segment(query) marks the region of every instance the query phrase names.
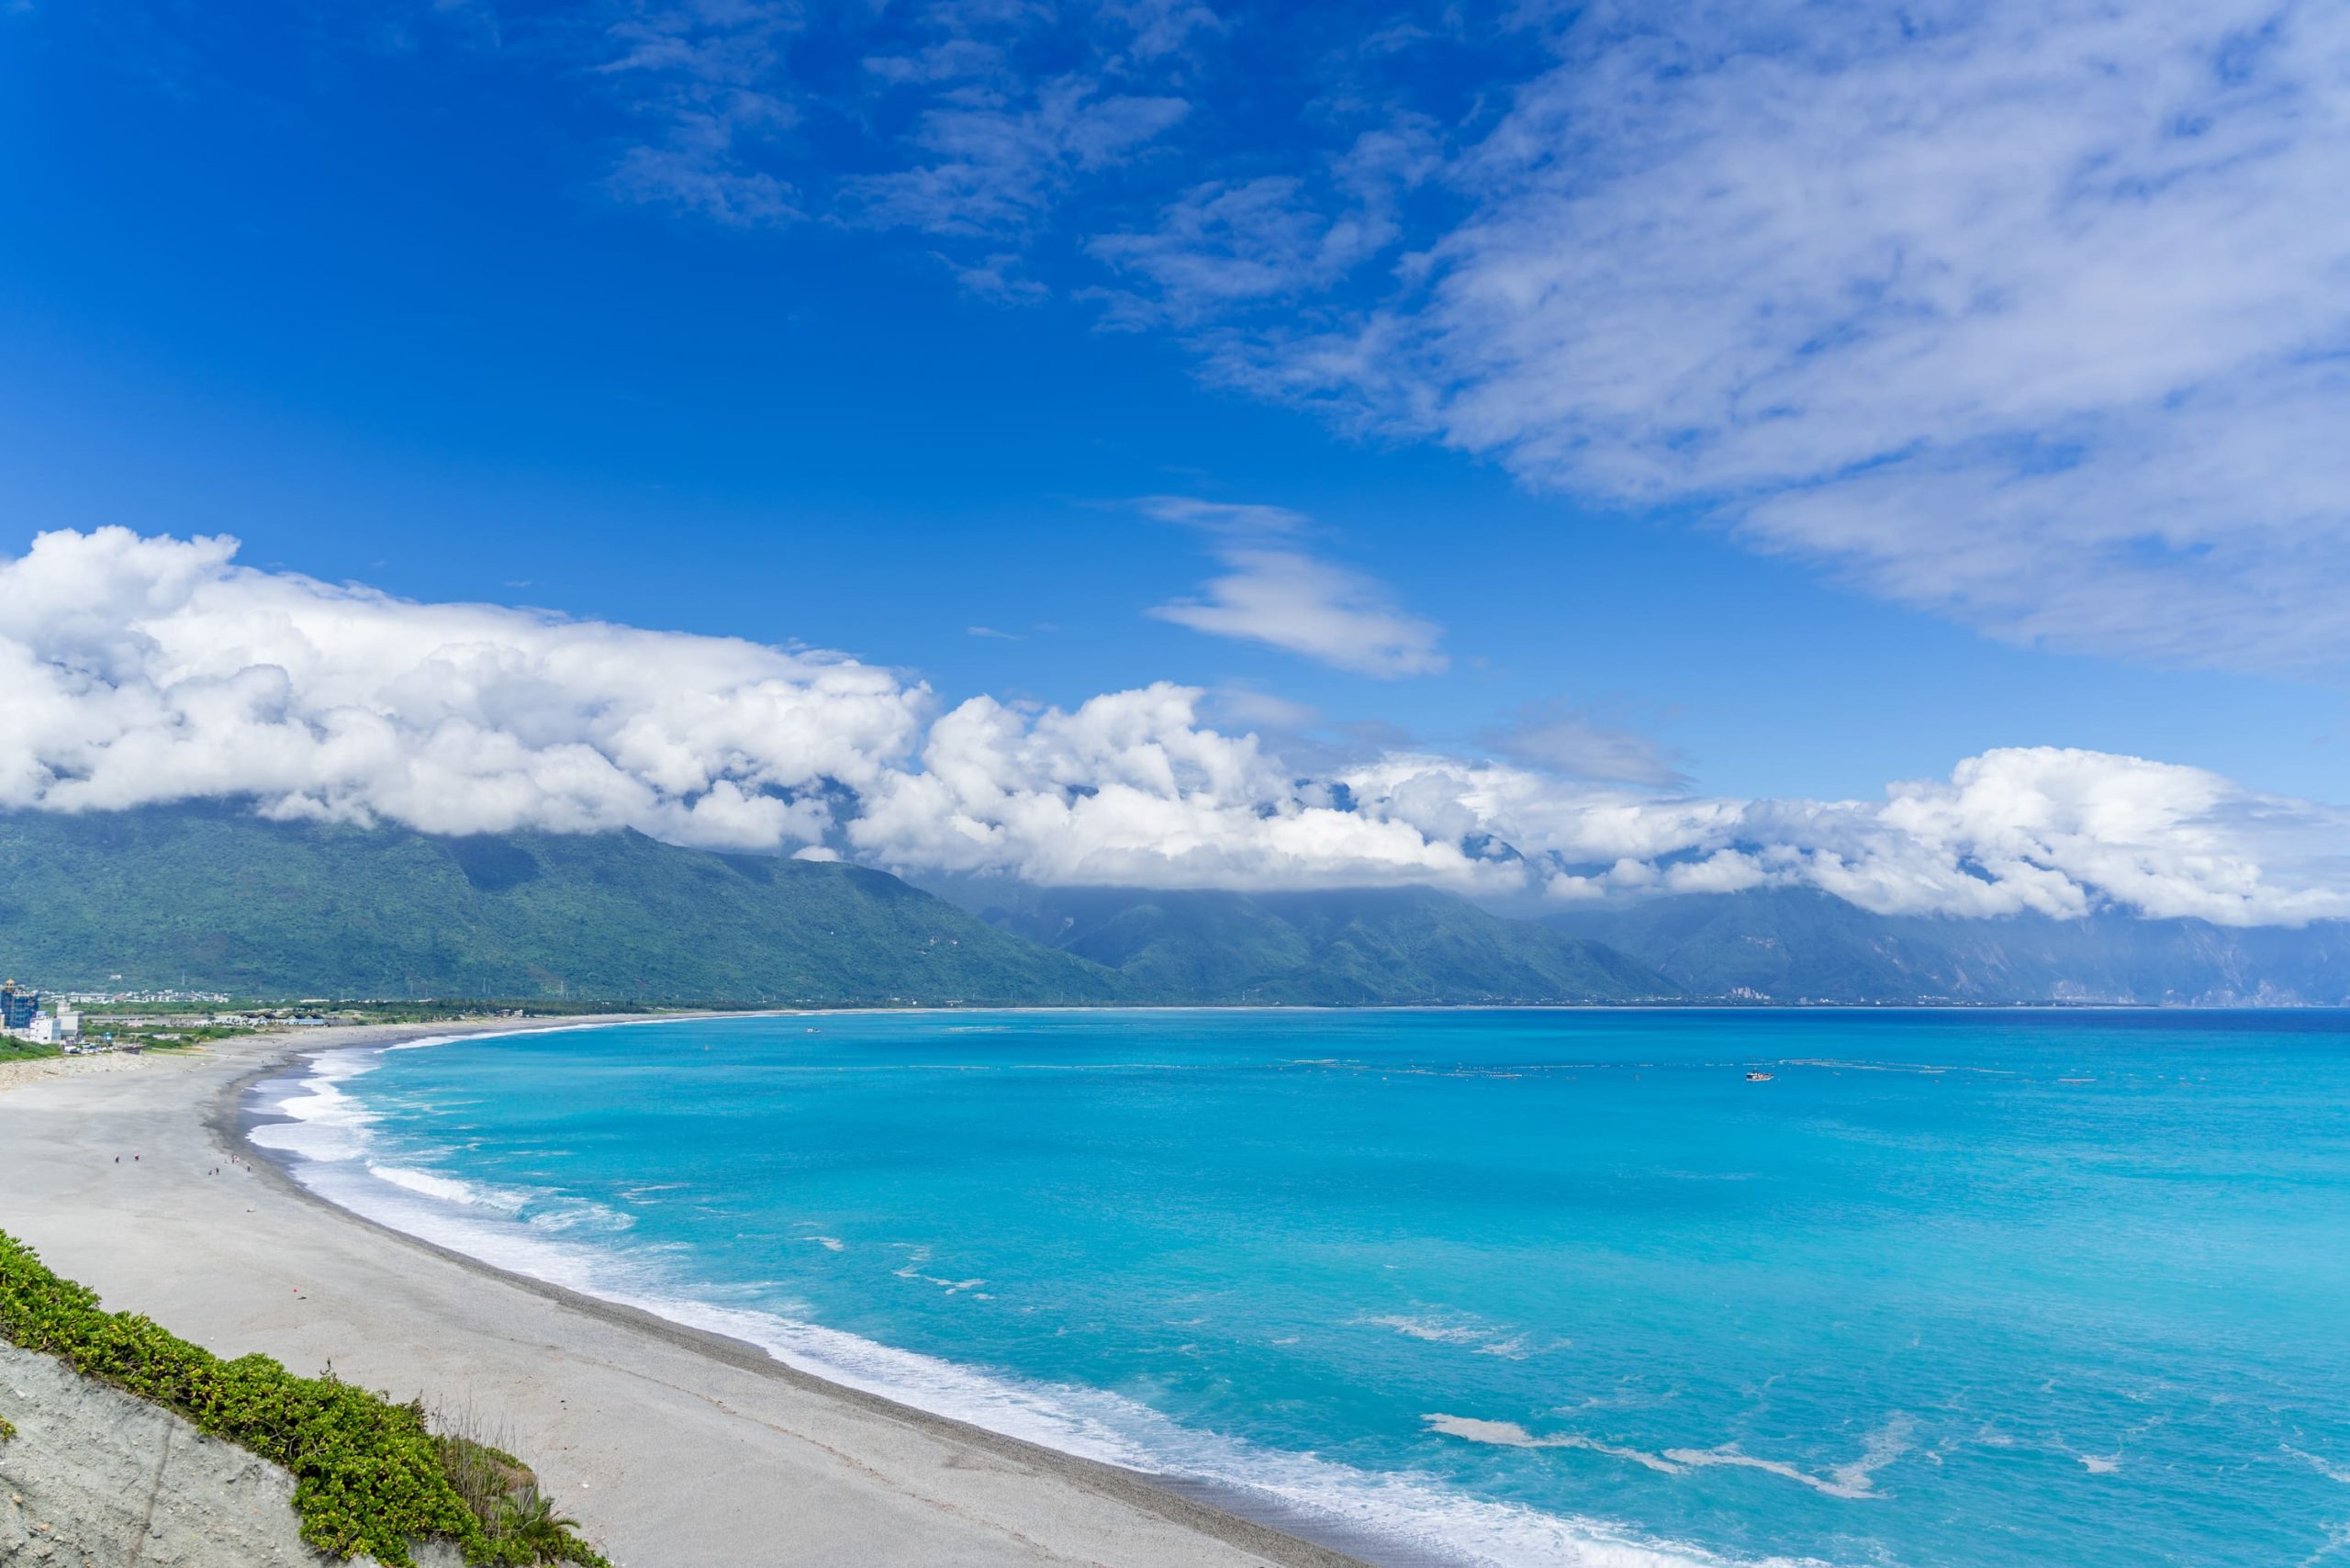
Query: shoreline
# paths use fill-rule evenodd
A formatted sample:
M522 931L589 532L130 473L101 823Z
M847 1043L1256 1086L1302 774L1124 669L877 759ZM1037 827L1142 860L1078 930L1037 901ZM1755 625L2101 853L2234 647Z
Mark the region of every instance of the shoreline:
M825 1016L841 1010L784 1009L757 1013L684 1013L650 1018L620 1015L515 1027L512 1020L495 1021L500 1026L453 1030L449 1025L382 1025L396 1033L383 1039L316 1045L305 1042L217 1089L205 1121L215 1139L286 1193L352 1224L568 1307L737 1368L778 1379L898 1419L927 1426L946 1437L1061 1471L1090 1488L1263 1553L1275 1562L1304 1568L1432 1568L1443 1560L1423 1555L1398 1555L1390 1544L1357 1539L1235 1490L1177 1474L1134 1470L1049 1447L840 1382L793 1365L760 1345L503 1267L339 1205L302 1182L292 1166L297 1157L252 1142L248 1134L265 1120L249 1103L255 1087L288 1073L300 1060L339 1051L376 1050L455 1034L471 1039L721 1018ZM1377 1559L1356 1555L1366 1550L1382 1553Z
M187 1076L213 1079L178 1098L179 1118L209 1148L259 1177L258 1188L325 1222L345 1239L364 1239L375 1270L409 1277L405 1257L543 1304L565 1327L553 1350L574 1350L581 1340L618 1338L620 1354L610 1359L632 1372L643 1359L686 1361L669 1386L693 1402L733 1412L763 1402L760 1386L796 1406L819 1406L794 1414L893 1430L871 1444L821 1443L832 1462L865 1478L867 1487L878 1477L876 1458L906 1459L904 1446L940 1453L946 1471L995 1472L985 1490L1047 1493L1036 1497L989 1496L997 1515L948 1544L907 1541L902 1551L867 1560L1070 1562L1063 1548L1048 1548L1031 1526L1041 1520L1070 1532L1121 1543L1103 1556L1100 1539L1074 1561L1162 1563L1270 1563L1277 1568L1371 1568L1359 1551L1376 1549L1380 1562L1399 1567L1435 1561L1351 1539L1343 1530L1256 1498L1181 1476L1130 1470L997 1432L850 1386L780 1361L764 1347L497 1266L341 1207L303 1184L283 1156L252 1143L244 1135L264 1118L251 1107L252 1090L300 1069L305 1058L425 1040L680 1021L745 1014L483 1021L319 1029L300 1036L262 1036L167 1057L48 1072L0 1092L0 1109L26 1104L62 1081L106 1092ZM838 1556L776 1556L773 1542L787 1527L806 1528L797 1498L774 1497L771 1517L746 1549L738 1531L750 1521L736 1519L728 1535L732 1545L700 1553L620 1555L614 1526L582 1508L590 1532L624 1562L840 1561ZM58 1255L43 1225L25 1226L0 1194L0 1223L39 1247L62 1271L175 1328L185 1315L151 1289L133 1295ZM642 1451L661 1440L652 1431L621 1441L613 1469L640 1470L661 1456ZM459 1333L469 1325L419 1322L399 1325L411 1338ZM416 1372L442 1398L476 1395ZM999 1537L1008 1533L1025 1549L1006 1559ZM323 1359L349 1365L359 1358L339 1346ZM1008 1489L1002 1478L1019 1474L1038 1484ZM853 1514L871 1500L850 1497L838 1506ZM257 1349L248 1342L218 1346L225 1354ZM873 1546L869 1529L850 1528L853 1538ZM949 1516L975 1511L968 1504L947 1503ZM542 1407L554 1383L532 1390ZM584 1478L577 1486L583 1502L596 1494ZM311 1300L301 1284L291 1293L297 1303ZM566 1412L580 1391L554 1401ZM0 1187L6 1187L6 1153L0 1152ZM303 1371L275 1346L263 1347Z

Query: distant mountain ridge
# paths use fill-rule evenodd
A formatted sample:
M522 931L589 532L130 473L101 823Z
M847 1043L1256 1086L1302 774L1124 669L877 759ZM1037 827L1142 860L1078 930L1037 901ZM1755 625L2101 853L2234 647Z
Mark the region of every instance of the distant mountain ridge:
M1602 906L1550 917L1555 927L1606 944L1652 967L1689 994L1772 1001L2135 1003L2152 1005L2350 1005L2350 923L2326 922L2301 928L2233 928L2189 919L2151 920L2112 912L2068 921L2031 914L1996 919L1875 915L1826 893L1798 889L1760 889L1738 893L1673 895L1627 906Z
M1498 918L1455 896L1420 887L1288 893L1090 889L1005 889L1012 901L980 910L992 924L1119 972L1139 994L1159 999L1332 1005L1654 1001L1676 996L1680 989L1652 969L1600 943L1531 923Z
M28 812L0 815L0 964L51 986L199 986L250 994L393 998L576 998L750 1004L924 1002L1074 1002L1120 1000L1119 978L1081 959L1021 940L885 873L851 866L682 849L632 833L433 837L402 828L267 822L229 806L204 805L74 815Z
M114 813L0 813L0 967L53 988L198 986L244 994L393 998L585 998L725 1004L1197 1002L1360 1003L1618 1001L1669 995L1671 985L1650 969L1583 937L1493 916L1453 896L1424 890L1262 896L1089 890L1041 891L1029 908L989 921L886 873L860 867L679 848L632 833L436 837L400 827L268 822L225 803Z
M101 813L0 812L0 969L50 988L194 986L250 995L609 1000L746 1005L1065 1003L1490 1004L1749 1000L1752 1002L2350 1005L2350 923L2248 930L2106 913L2076 921L1877 916L1814 890L1772 889L1599 906L1533 921L1501 918L1444 891L1409 888L1283 893L1033 888L998 881L945 884L946 899L869 868L679 848L631 833L437 837L397 827L267 822L226 803Z

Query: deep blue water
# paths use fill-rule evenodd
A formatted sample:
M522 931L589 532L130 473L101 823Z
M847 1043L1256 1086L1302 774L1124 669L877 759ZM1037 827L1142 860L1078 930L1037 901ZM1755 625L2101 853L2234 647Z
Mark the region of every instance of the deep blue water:
M308 1155L302 1175L336 1200L505 1263L749 1337L803 1364L1064 1447L1245 1488L1408 1553L1499 1562L1808 1560L1932 1567L2350 1563L2350 1015L2338 1014L1316 1012L896 1014L742 1019L542 1034L329 1058L319 1077L266 1092L305 1119L258 1136Z

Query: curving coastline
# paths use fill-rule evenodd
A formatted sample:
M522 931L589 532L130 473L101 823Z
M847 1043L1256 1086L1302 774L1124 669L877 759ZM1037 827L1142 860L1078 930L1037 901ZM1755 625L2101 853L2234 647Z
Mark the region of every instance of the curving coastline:
M248 1090L302 1058L340 1047L390 1045L434 1036L515 1031L513 1020L481 1025L378 1027L228 1042L199 1056L144 1058L134 1070L48 1072L0 1086L0 1217L57 1264L121 1305L166 1315L192 1338L229 1354L260 1349L298 1369L330 1364L356 1382L474 1408L527 1439L572 1512L621 1564L826 1562L1280 1564L1286 1568L1360 1568L1362 1557L1232 1510L1238 1499L1058 1452L815 1377L748 1343L499 1269L331 1205L245 1142Z

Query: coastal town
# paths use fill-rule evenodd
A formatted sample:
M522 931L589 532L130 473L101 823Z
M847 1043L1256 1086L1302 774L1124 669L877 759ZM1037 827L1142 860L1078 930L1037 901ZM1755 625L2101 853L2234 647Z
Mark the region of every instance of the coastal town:
M10 978L0 981L0 1053L73 1056L141 1052L150 1047L191 1046L238 1035L281 1029L311 1028L356 1020L359 1014L348 1009L330 1011L324 1002L234 1006L225 993L180 991L73 991L47 997L39 988Z
M42 994L36 989L19 986L13 978L0 982L0 1032L27 1044L56 1046L74 1055L81 1051L83 1020L80 1011L69 1001L59 1001L44 1013Z

